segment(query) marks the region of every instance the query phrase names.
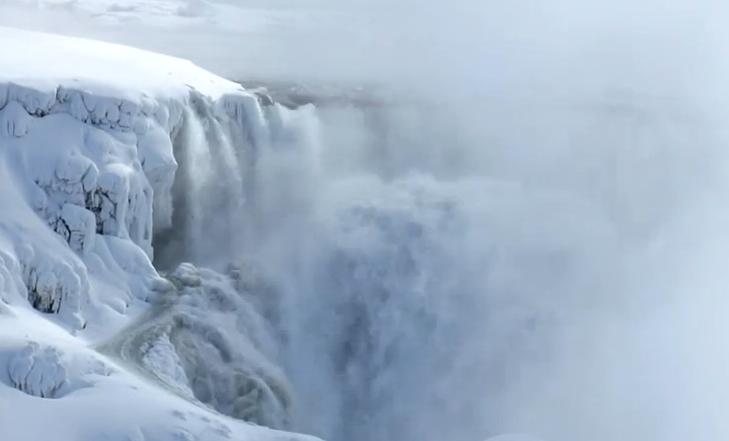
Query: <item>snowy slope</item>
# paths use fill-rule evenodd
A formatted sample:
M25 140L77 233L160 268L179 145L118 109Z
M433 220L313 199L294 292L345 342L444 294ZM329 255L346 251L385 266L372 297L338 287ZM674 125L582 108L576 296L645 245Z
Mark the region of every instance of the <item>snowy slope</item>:
M214 411L240 416L234 412L172 389L169 383L186 378L164 332L156 335L164 343L146 351L147 367L140 367L108 350L106 356L97 350L122 337L125 329L176 293L188 293L185 283L174 285L174 280L186 280L195 287L207 284L180 276L170 281L160 277L151 262L153 233L171 223L172 207L171 190L177 167L173 144L206 140L188 137L190 125L201 126L196 115L205 114L216 124L244 133L251 140L264 129L263 111L256 97L235 84L199 69L189 62L120 46L0 27L0 41L5 49L0 61L0 329L0 425L3 439L18 441L50 439L61 440L277 440L306 438L251 425ZM266 363L250 361L248 371L234 363L250 354L263 358L254 342L247 353L234 358L218 377L243 376L254 392L266 391L267 383L254 377ZM188 326L186 337L191 344L203 344L208 337ZM224 284L217 291L236 294L232 287ZM221 345L233 336L220 332ZM242 404L250 415L250 395ZM178 310L176 320L187 317ZM228 332L241 332L234 325Z
M214 100L226 93L236 93L242 89L236 84L216 76L194 65L188 61L119 45L7 28L0 28L0 36L6 48L16 48L3 53L3 68L0 79L4 84L10 82L29 87L42 92L49 92L60 86L71 89L78 88L95 95L107 96L111 98L124 98L139 104L144 96L151 98L178 98L186 95L191 87Z

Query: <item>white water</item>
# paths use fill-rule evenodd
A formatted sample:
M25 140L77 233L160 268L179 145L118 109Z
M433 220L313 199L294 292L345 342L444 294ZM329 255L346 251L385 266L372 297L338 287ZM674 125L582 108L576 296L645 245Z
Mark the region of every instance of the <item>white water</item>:
M729 391L720 373L728 362L723 350L705 339L726 328L716 320L725 302L718 296L724 276L716 256L724 256L726 211L717 203L723 192L725 134L698 107L628 95L616 101L596 98L590 103L402 103L371 109L342 106L324 109L267 107L266 142L228 134L207 115L189 115L187 140L178 145L207 151L186 151L177 159L190 178L177 181L174 231L156 239L166 265L184 260L223 269L226 262L244 259L264 273L269 289L249 295L280 345L274 361L282 365L294 400L290 427L335 441L481 440L499 433L528 432L552 441L709 439L727 433L720 412ZM230 146L251 165L236 176L217 164L231 164Z

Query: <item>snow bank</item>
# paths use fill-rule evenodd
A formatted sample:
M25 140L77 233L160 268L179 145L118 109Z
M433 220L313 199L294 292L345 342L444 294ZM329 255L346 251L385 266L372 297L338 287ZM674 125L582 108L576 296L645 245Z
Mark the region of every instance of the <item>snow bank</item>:
M34 106L38 111L52 104L58 86L71 89L81 88L92 96L122 99L139 104L147 97L176 99L193 89L213 99L219 98L223 95L243 91L241 86L212 74L196 66L189 61L124 46L102 42L0 27L0 39L6 49L3 54L0 83L15 83L32 92Z

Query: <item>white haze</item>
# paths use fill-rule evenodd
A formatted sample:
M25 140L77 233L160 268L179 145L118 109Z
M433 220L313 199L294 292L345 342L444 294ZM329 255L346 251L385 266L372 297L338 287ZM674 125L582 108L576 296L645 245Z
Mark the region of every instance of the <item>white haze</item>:
M283 361L298 396L297 428L338 441L479 441L500 433L525 432L549 441L703 441L729 439L729 362L727 300L729 249L727 94L727 7L717 1L491 1L401 2L247 2L254 6L297 11L322 25L265 26L249 32L211 29L202 22L180 32L145 22L102 23L70 3L64 10L38 10L16 3L0 6L0 23L104 38L185 56L229 77L380 85L394 102L386 109L363 110L348 106L328 107L301 121L301 132L261 159L257 172L255 219L240 220L252 234L242 239L238 253L256 258L282 294L279 328L289 338Z

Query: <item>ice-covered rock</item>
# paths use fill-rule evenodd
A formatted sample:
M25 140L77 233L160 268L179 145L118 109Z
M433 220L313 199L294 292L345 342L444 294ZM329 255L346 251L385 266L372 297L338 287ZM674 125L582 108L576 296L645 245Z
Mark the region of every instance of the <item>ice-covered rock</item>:
M21 137L27 134L33 119L18 102L12 101L0 110L0 135L7 137Z
M70 245L72 249L78 252L86 252L93 248L93 243L96 233L95 229L96 223L93 213L78 206L70 204L64 204L57 222L55 231L62 235Z
M81 305L83 300L88 300L90 288L86 268L76 261L65 261L49 254L44 250L39 251L27 245L20 248L20 262L28 301L37 310L44 313L58 314L72 329L78 329L82 323L81 315Z
M6 347L0 346L0 370L3 370L3 361L8 360L5 368L9 385L30 395L43 398L60 398L78 389L92 386L99 377L108 377L116 370L99 356L88 350L81 351L75 350L69 352L65 346L57 346L52 343L40 343L36 341L27 341L21 344L16 343Z
M169 386L189 397L194 397L193 393L189 388L190 381L186 374L181 361L176 351L174 346L170 341L169 334L164 333L159 335L156 339L145 341L140 348L141 361L143 366L148 370L152 372L161 380Z
M261 283L253 280L245 280L250 273L236 272L236 281L223 275L184 262L168 276L176 288L156 310L151 318L103 349L106 353L119 354L124 360L135 360L154 377L179 394L199 401L233 417L271 427L284 428L288 426L291 412L291 393L283 372L276 365L276 338L252 303L252 294L245 289Z
M237 130L243 132L250 128L237 126L255 118L218 111L225 101L237 99L246 102L250 95L235 84L201 72L194 66L184 64L180 67L191 78L204 77L205 81L197 90L171 85L168 79L133 78L128 81L156 85L156 94L140 91L114 75L84 84L69 76L48 74L50 81L37 83L7 70L0 74L0 152L14 168L15 185L4 185L4 191L9 192L16 188L29 207L84 260L105 261L104 267L94 265L95 271L105 269L106 274L93 274L102 278L112 277L113 269L122 267L132 279L138 273L147 274L148 263L140 262L141 266L128 265L138 259L125 255L97 255L97 236L113 237L130 242L152 258L153 231L167 229L172 225L173 189L177 168L174 143L186 143L192 148L209 150L223 145L227 158L214 166L233 177L238 176L237 158L227 133ZM37 310L49 313L79 315L80 309L89 303L88 280L77 268L89 263L74 262L72 271L62 258L38 258L40 246L29 241L22 246L35 251L21 257L28 299ZM241 184L238 189L220 187L222 191L232 191L229 201L237 208L242 200ZM254 99L243 110L259 117L261 111ZM199 228L206 228L203 220L220 207L210 206L210 213L199 216ZM179 133L201 133L203 137L187 136L179 137ZM73 329L83 321L77 318L68 323ZM11 242L24 243L23 237L11 237ZM85 45L82 40L72 40L71 45ZM103 66L103 74L109 73L109 66ZM18 35L34 36L17 30ZM136 56L147 57L147 53L141 52ZM211 179L204 185L215 185ZM168 60L176 65L180 60Z
M202 283L199 270L191 263L181 263L169 276L169 280L170 280L181 288L188 287L199 287Z
M177 240L170 227L195 229L203 242L206 234L218 241L233 231L228 219L243 212L245 172L254 159L255 150L271 140L267 128L272 109L264 109L253 93L182 60L110 44L0 28L0 40L7 49L0 61L0 243L0 381L11 387L0 387L0 404L11 392L18 412L46 422L44 426L9 424L7 411L0 412L0 425L9 439L120 439L133 432L146 439L258 439L299 438L253 427L204 409L200 401L227 415L275 427L285 427L290 403L285 377L272 360L270 336L261 319L228 278L193 266L180 266L168 280L161 279L152 264L154 239L162 234ZM90 343L113 342L119 332L125 345L113 356L134 354L122 368L115 367L87 347ZM75 407L34 406L35 397L59 398L81 387L90 389L74 397ZM185 202L196 201L195 216L186 220ZM155 384L134 377L141 369L159 381ZM180 154L197 169L180 169ZM115 409L123 405L131 407L121 419ZM9 343L11 334L29 344ZM20 397L15 388L33 396ZM171 417L173 410L185 419Z
M26 347L11 358L8 367L8 375L12 386L28 394L44 398L58 398L61 388L66 384L67 372L62 360L60 352L52 347L42 347L36 343L29 343Z

